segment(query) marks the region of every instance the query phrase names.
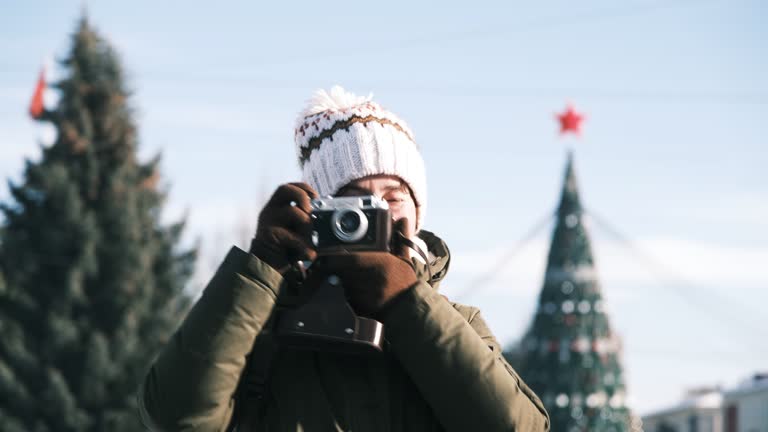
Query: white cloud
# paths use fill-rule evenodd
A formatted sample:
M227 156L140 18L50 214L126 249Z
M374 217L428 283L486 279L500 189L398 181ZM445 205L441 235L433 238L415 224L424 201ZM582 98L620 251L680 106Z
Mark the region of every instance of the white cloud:
M677 218L690 218L696 221L713 222L727 224L745 224L763 226L768 225L768 194L764 193L737 191L732 193L719 196L715 199L693 203L688 203L684 206L671 206L665 209L668 215Z
M670 283L689 283L709 286L730 287L739 286L768 287L768 247L741 247L717 245L688 239L661 237L650 237L636 240L636 250L619 243L606 241L593 242L593 252L595 256L597 276L604 286L620 290L623 285ZM504 264L500 260L510 251L499 248L470 251L455 250L451 271L462 278L482 280L487 283L492 282L492 289L506 289L510 286L521 287L529 294L538 292L542 283L549 246L549 240L540 239L530 243ZM501 265L500 269L493 269L494 265Z
M445 291L452 294L464 291L466 286L478 284L483 287L488 286L492 289L508 291L510 287L515 287L516 294L523 295L534 295L540 288L544 273L548 246L544 240L537 240L530 243L504 263L501 259L510 252L497 247L492 249L471 251L464 251L460 249L452 249L451 267L450 271L454 282L458 277L467 282L458 286L453 283L444 287Z
M657 237L640 240L638 245L654 257L656 262L663 263L665 267L686 280L702 284L713 285L744 285L768 287L768 252L768 247L727 246L712 244L685 239ZM612 263L604 263L606 270Z

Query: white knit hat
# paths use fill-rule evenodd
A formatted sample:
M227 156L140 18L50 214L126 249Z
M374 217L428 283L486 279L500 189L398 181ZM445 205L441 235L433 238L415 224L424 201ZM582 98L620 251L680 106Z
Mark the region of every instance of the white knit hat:
M355 180L368 176L381 174L398 176L411 188L415 202L419 206L417 228L421 227L425 216L427 198L425 169L423 160L410 129L404 121L371 100L372 96L360 97L346 91L339 86L335 86L329 91L317 90L297 119L295 138L299 162L303 172L303 180L310 185L322 196L335 194L342 187Z

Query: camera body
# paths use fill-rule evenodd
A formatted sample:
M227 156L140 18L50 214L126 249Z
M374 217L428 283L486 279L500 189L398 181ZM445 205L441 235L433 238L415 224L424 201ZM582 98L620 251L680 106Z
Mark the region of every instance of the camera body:
M357 252L366 251L389 251L392 232L392 226L391 215L387 201L371 195L370 196L334 197L319 198L312 200L313 241L319 255Z
M384 324L371 318L358 316L348 302L344 285L337 275L325 275L306 303L300 305L296 308L281 311L277 321L277 335L282 346L291 349L301 349L352 354L363 354L380 353L383 349ZM392 235L391 213L387 202L374 196L357 196L353 197L327 197L312 200L313 242L319 255L345 254L366 251L378 251L389 252Z

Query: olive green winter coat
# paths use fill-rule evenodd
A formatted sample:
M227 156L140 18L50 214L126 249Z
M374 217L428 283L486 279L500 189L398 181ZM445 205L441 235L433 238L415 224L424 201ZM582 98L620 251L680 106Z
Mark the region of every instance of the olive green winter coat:
M233 247L177 333L158 356L147 375L139 396L142 417L149 429L167 431L262 431L279 432L350 431L354 432L447 431L548 431L550 421L538 397L531 391L503 358L500 347L476 308L450 303L435 290L448 269L449 251L437 237L423 230L420 235L436 258L431 264L432 281L425 266L418 271L421 281L400 296L382 318L388 349L381 355L364 356L281 349L272 338L270 316L285 305L295 304L297 300L280 274L254 256ZM251 372L261 370L263 362L272 359L269 374ZM268 375L266 386L258 378Z

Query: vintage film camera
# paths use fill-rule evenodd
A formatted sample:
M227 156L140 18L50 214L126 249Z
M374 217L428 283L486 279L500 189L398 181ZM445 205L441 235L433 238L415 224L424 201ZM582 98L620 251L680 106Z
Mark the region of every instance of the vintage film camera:
M383 345L383 324L373 319L358 316L347 302L341 280L335 275L323 275L323 282L307 302L295 309L286 311L281 315L277 327L281 343L288 348L361 354L381 352ZM320 258L324 255L374 251L389 252L392 235L392 222L388 202L374 196L353 197L329 197L312 200L313 242ZM320 271L313 265L312 271Z
M392 221L387 201L373 196L356 196L352 197L329 197L312 200L313 241L319 255L350 252L375 251L389 251L392 232Z

